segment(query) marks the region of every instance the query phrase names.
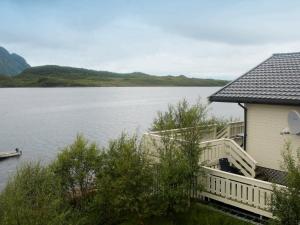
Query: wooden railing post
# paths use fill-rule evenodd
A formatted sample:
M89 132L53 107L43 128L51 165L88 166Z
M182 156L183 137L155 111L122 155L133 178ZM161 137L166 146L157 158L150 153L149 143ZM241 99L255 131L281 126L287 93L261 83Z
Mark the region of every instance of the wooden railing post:
M227 128L227 137L225 138L230 138L231 136L231 125L229 124Z
M217 137L217 126L215 126L214 129L214 135L213 136L215 140Z

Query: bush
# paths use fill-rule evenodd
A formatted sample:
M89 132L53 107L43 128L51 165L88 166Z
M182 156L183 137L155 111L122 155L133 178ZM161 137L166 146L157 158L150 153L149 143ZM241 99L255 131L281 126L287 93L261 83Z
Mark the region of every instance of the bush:
M201 104L199 100L195 105L190 105L185 99L179 102L175 105L169 105L167 112L158 112L156 117L153 122L151 129L153 131L157 131L175 129L188 128L192 128L190 127L196 128L205 124L210 121L207 118L207 109L206 105Z
M130 137L124 134L122 134L120 138L110 142L109 147L104 150L103 163L97 174L97 197L99 212L101 212L101 220L103 224L116 224L120 222L128 220L131 217L135 217L142 225L145 218L152 214L153 207L151 209L153 177L150 162L145 152L141 149L136 137Z
M78 135L74 143L66 147L62 152L58 154L57 159L52 163L51 168L56 175L59 179L61 185L65 196L69 196L71 199L76 200L76 203L80 208L81 200L88 196L95 187L95 179L96 171L100 163L100 152L95 143L89 144L87 140L82 136Z
M158 202L157 202L161 210L161 214L167 215L173 217L175 214L189 210L190 202L190 170L188 162L180 149L174 147L172 150L168 151L161 152L159 156L160 160L156 165L157 176L156 177L158 186L157 184L156 194L159 200Z
M90 224L93 225L98 223L99 219L99 215L98 211L95 207L95 191L96 172L101 164L101 154L99 149L95 143L89 143L82 135L78 135L73 143L62 150L62 152L58 154L57 159L49 166L54 173L62 189L62 194L66 207L69 209L70 213L68 218L71 224L82 224L86 225Z
M197 182L199 176L203 175L203 172L199 164L200 155L203 149L199 145L211 127L212 121L207 118L207 108L199 102L194 105L189 105L187 101L185 100L175 105L170 105L166 113L159 112L157 117L154 121L151 129L154 131L159 131L176 129L180 129L179 131L161 132L161 137L162 145L158 146L157 147L159 155L159 161L156 166L158 170L158 174L159 194L164 213L171 216L177 213L189 210L192 193L197 191L201 191L202 187L201 183Z
M205 137L212 129L211 125L215 124L218 120L215 118L210 120L207 116L207 107L199 102L193 105L189 105L189 104L185 99L176 105L170 105L167 112L158 112L157 118L155 118L152 127L152 131L161 131L166 130L179 129L179 131L171 132L161 132L164 149L174 148L176 145L185 154L187 159L189 162L190 169L192 173L199 170L199 158L201 153L203 149L199 145Z
M286 183L287 188L279 188L274 185L274 196L272 200L271 209L275 217L277 217L276 224L293 225L300 224L300 160L299 149L296 157L292 153L292 149L290 143L286 143L285 150L283 153L284 164L283 167L287 173L287 185Z
M61 199L61 189L54 174L47 168L42 167L38 162L34 164L27 164L18 169L15 176L9 181L5 189L0 196L0 224L5 225L35 225L42 225L65 224L65 220L67 213L63 207L63 203Z

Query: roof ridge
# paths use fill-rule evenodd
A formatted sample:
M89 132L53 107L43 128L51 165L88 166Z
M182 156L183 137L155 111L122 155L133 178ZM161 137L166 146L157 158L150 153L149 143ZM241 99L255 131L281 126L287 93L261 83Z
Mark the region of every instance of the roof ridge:
M273 56L278 56L291 55L300 55L300 52L288 52L286 53L274 53Z

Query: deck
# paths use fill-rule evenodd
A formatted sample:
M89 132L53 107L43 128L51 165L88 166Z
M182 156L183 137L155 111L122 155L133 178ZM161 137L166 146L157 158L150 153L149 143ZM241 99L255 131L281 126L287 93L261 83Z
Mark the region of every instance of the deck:
M250 212L269 218L273 218L269 205L272 197L273 183L255 179L256 175L257 163L242 147L242 141L241 135L244 131L244 126L243 122L237 122L233 123L230 123L223 129L217 132L216 127L211 127L206 133L203 142L200 144L205 147L199 160L199 161L206 173L205 184L205 191L198 193L194 193L192 197L203 199L203 197L224 203L231 206L237 207ZM162 132L180 132L180 130L171 130L167 131L146 133L143 138L144 143L150 146L151 150L149 154L153 157L157 157L156 149L161 144ZM239 171L239 174L222 171L220 163L223 159ZM180 135L176 135L177 138L181 136Z

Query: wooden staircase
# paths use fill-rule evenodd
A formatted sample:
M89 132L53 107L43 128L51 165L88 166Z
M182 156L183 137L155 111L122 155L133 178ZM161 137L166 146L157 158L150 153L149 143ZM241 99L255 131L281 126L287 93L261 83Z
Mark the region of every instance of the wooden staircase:
M202 148L204 149L200 159L200 162L209 167L216 168L220 169L219 160L226 158L230 165L236 168L245 176L254 178L256 175L256 168L257 162L246 152L233 140L231 139L222 138L222 139L208 141L200 143Z
M207 199L215 201L219 204L223 204L227 207L240 209L253 214L260 215L258 217L273 218L269 205L269 201L272 197L273 193L274 184L270 182L261 180L266 175L275 172L266 170L268 168L260 168L255 160L242 148L242 144L234 141L244 133L244 125L242 121L235 123L231 123L221 130L213 129L205 130L206 135L200 145L203 149L199 162L204 170L205 176L199 176L199 180L205 184L204 191L194 192L192 197L196 199ZM162 133L167 132L182 132L178 129L176 130L163 131L146 133L143 137L143 143L149 148L149 156L158 160L157 148L162 145ZM174 139L180 137L180 135L174 135ZM276 185L279 188L285 188L284 186Z
M219 166L220 170L227 172L234 173L234 174L238 174L242 175L240 171L240 170L235 167L231 166L230 163L227 158L221 158L223 159L219 159Z

